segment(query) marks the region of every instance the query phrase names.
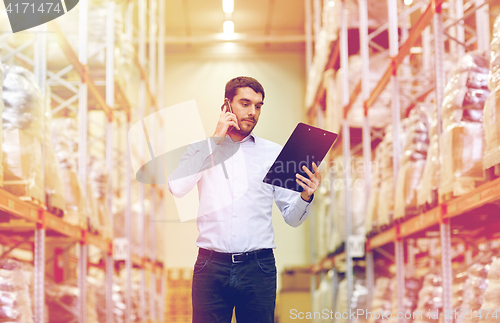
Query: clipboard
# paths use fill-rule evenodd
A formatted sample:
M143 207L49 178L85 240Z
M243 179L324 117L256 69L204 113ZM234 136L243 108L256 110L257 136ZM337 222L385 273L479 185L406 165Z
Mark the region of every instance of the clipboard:
M338 134L308 125L303 123L299 123L294 130L282 150L265 176L262 182L302 193L303 189L296 181L296 174L298 173L309 179L309 177L301 168L305 165L309 170L313 171L312 163L315 162L318 167L330 149L337 138Z

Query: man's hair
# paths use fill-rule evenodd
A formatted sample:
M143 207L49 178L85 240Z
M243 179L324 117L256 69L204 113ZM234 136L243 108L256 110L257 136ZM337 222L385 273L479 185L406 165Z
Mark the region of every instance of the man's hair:
M262 93L262 99L263 101L265 96L263 86L255 79L251 77L241 76L232 79L226 84L225 89L225 98L229 99L229 101L232 101L237 92L237 88L249 87L257 93Z

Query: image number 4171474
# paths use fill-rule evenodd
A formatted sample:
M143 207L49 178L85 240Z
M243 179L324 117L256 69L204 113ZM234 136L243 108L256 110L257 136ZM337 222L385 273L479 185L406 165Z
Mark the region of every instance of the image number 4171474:
M77 5L79 0L41 0L43 1L35 0L4 0L6 10L13 33L21 31L43 24L63 15L72 9Z

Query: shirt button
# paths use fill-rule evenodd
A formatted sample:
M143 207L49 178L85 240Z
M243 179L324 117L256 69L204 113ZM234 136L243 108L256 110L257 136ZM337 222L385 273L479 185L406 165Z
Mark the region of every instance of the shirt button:
M234 213L234 217L237 217L236 213L235 215Z
M236 237L236 234L233 234L234 237Z

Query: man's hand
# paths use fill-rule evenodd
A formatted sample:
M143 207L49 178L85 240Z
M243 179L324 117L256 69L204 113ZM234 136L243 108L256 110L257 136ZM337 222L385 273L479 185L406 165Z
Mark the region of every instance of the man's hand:
M301 196L304 200L309 202L313 194L319 186L321 182L321 175L316 164L313 162L314 175L306 166L302 166L303 169L309 177L309 180L300 174L296 174L297 179L296 180L299 185L304 189L301 193Z
M216 139L217 144L225 138L227 133L229 132L229 128L231 127L235 127L236 129L240 130L237 119L236 115L227 111L227 107L225 104L219 118L214 135L212 136Z

